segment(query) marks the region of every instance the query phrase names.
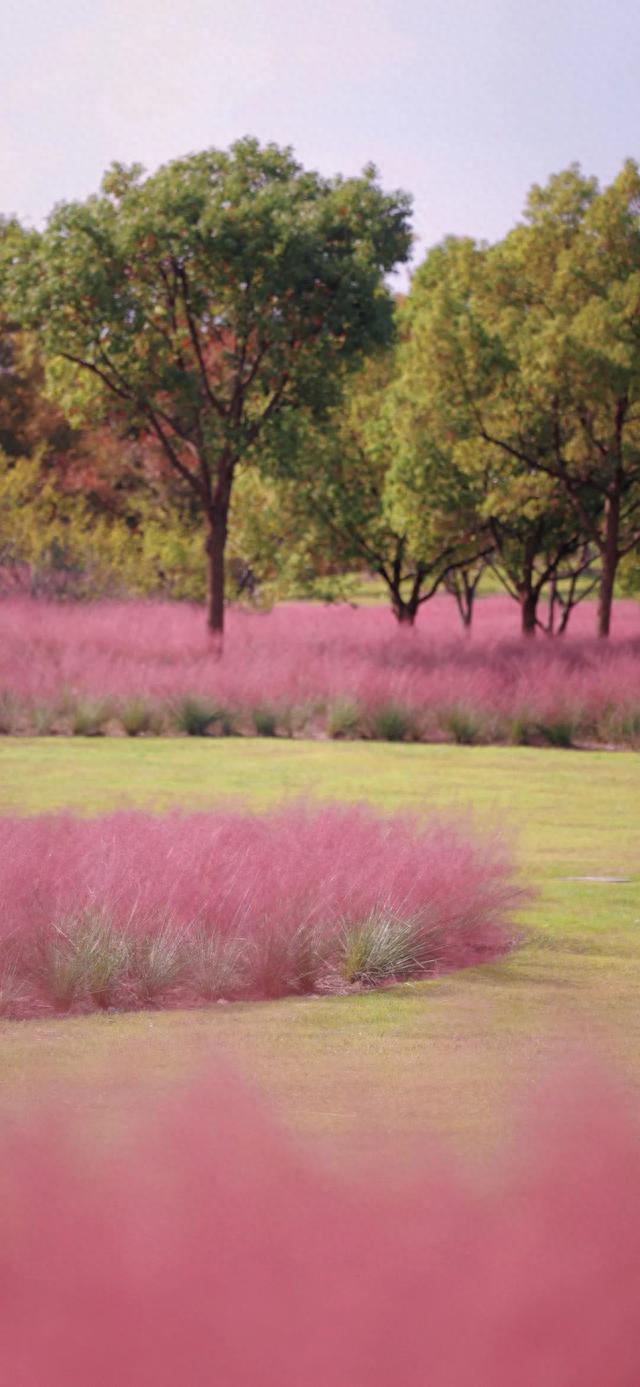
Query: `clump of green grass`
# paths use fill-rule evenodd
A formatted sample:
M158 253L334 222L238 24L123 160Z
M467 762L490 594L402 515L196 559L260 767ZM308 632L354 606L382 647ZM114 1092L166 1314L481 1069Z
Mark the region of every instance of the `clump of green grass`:
M415 717L411 710L404 705L394 701L389 701L378 706L373 712L370 720L371 734L374 739L392 742L397 742L415 739L417 730Z
M428 957L423 938L411 920L403 920L389 914L376 912L363 922L346 928L342 940L340 970L346 981L352 984L360 983L365 986L374 986L393 979L398 980L423 973L434 960Z
M33 707L31 714L31 719L33 730L36 735L43 736L50 735L56 723L56 709L48 704L38 704Z
M455 743L462 745L475 745L481 740L482 724L480 717L468 705L458 704L447 709L442 716L441 723L443 730L449 734Z
M38 953L36 969L37 979L58 1010L67 1011L76 1002L85 997L102 1009L115 1003L129 966L129 946L126 937L113 927L108 917L103 912L88 910L77 915L62 919L56 923L43 939Z
M280 718L280 725L285 736L291 738L301 735L313 722L319 711L318 700L309 700L301 703L283 707Z
M0 1017L7 1019L13 1019L21 1015L28 995L24 977L21 973L15 959L7 959L0 971Z
M17 730L19 723L20 710L18 702L8 691L0 691L0 735L10 735Z
M222 705L192 696L186 696L177 703L174 712L175 722L178 730L190 736L206 736L216 731L224 735L231 735L235 727L232 713Z
M158 710L149 705L144 698L130 698L123 706L120 712L120 721L127 736L133 737L146 734L158 734L161 729L161 718Z
M559 714L547 717L538 721L537 728L541 737L550 746L567 749L573 746L577 728L575 719L568 714Z
M200 928L194 931L189 941L189 971L197 993L205 1001L230 1000L241 994L246 984L247 966L247 947L245 942L234 937L227 938Z
M140 1003L146 1006L156 1006L176 988L184 975L187 962L182 933L168 920L159 930L133 938L130 946L129 965L131 984Z
M610 705L602 713L594 730L595 740L616 745L624 745L634 748L640 747L640 704L637 706L625 707L618 709Z
M320 975L326 971L326 944L321 931L303 923L291 932L284 929L273 928L261 934L254 935L250 945L251 954L250 958L252 985L257 994L264 997L277 997L286 993L298 995L316 990Z
M330 737L334 739L356 738L361 735L363 716L361 707L355 699L340 698L333 701L329 707L327 717L327 730Z
M276 736L278 719L275 711L270 707L266 705L259 705L253 709L252 714L254 729L258 736L272 737Z
M520 709L509 721L507 727L508 739L513 746L530 746L535 739L536 731L536 721L526 709Z
M91 737L104 735L105 727L110 715L110 707L106 701L100 700L81 699L76 702L71 715L71 728L73 735Z

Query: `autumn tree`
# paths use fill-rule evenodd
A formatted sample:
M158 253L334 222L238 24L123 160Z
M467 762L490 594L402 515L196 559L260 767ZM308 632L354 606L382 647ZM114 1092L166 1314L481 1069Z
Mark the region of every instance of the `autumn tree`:
M234 477L240 462L249 463L281 416L303 409L316 419L338 400L346 377L370 350L388 341L392 330L392 302L383 277L409 253L408 197L384 194L371 167L361 177L325 179L300 167L289 150L244 139L225 152L211 150L174 161L146 178L141 167L111 166L98 193L85 202L58 205L43 232L19 243L5 278L14 309L29 328L36 328L49 364L50 385L78 419L109 413L129 435L151 434L204 518L208 571L208 624L214 634L223 631L225 547Z

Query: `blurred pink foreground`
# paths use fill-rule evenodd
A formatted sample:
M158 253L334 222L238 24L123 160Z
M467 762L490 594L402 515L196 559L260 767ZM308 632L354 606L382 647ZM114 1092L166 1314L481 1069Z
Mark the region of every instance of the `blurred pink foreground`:
M406 813L382 817L365 808L338 806L315 808L294 804L264 815L232 811L156 816L135 811L82 821L64 815L0 819L0 1015L26 1016L54 1010L193 1004L224 998L254 998L373 985L482 961L503 953L514 941L513 910L523 899L509 855L498 837L439 820L422 823Z
M439 596L427 605L413 631L399 628L387 609L283 605L264 615L230 609L223 659L216 659L206 633L202 609L187 605L150 602L55 605L20 598L0 602L0 726L6 731L83 731L82 700L103 700L102 728L117 731L130 700L147 701L149 721L130 724L142 731L155 730L172 731L181 726L179 702L191 696L209 700L226 730L252 732L268 730L289 733L493 741L545 741L563 744L576 738L633 743L640 739L640 604L630 601L616 603L613 636L608 643L594 639L594 605L578 606L565 637L525 640L518 635L518 608L509 598L493 597L478 600L472 636L463 635L452 598ZM390 706L403 709L404 722L384 720Z
M481 1194L449 1164L428 1168L408 1187L390 1189L382 1176L352 1184L322 1175L286 1142L234 1083L222 1097L203 1084L163 1117L148 1121L145 1140L119 1142L116 1154L80 1158L77 1145L65 1144L50 1119L40 1114L26 1133L0 1142L0 1307L1 1381L8 1387L335 1387L636 1387L640 1379L640 1138L626 1111L605 1085L578 1091L569 1081L553 1102L540 1101L522 1136L521 1154Z

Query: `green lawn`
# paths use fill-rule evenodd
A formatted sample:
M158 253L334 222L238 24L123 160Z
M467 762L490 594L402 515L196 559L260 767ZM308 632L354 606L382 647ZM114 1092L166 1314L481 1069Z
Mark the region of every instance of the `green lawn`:
M525 917L536 933L529 944L499 965L369 995L211 1008L203 1011L2 1024L1 1103L6 1114L44 1082L71 1108L87 1104L95 1119L113 1128L122 1112L135 1109L138 1088L163 1090L180 1077L197 1073L212 1057L227 1056L272 1096L285 1121L314 1137L333 1159L358 1151L365 1132L375 1125L379 1139L404 1151L427 1129L483 1151L509 1120L510 1098L528 1090L549 1063L565 1062L587 1043L592 1052L622 1066L640 1088L640 865L638 851L640 760L633 753L575 752L529 749L252 740L70 740L37 738L0 741L0 810L29 813L66 807L86 814L124 805L204 807L232 797L262 807L286 794L367 800L383 808L439 809L501 823L513 837L522 872L540 895ZM632 878L624 882L570 880L582 876Z

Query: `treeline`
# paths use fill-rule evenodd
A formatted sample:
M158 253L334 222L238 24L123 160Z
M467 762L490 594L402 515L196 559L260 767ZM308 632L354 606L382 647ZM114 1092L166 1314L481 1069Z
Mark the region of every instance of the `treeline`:
M154 592L207 600L210 628L222 632L225 592L265 602L284 595L340 596L354 570L378 575L398 621L409 623L438 589L454 593L463 622L470 624L475 594L487 571L519 602L523 633L564 631L576 601L597 590L599 634L609 635L615 584L632 592L640 576L640 171L631 161L604 190L574 166L529 193L522 221L495 246L451 237L428 253L403 299L392 299L385 275L410 254L409 198L381 191L373 168L354 180L323 180L297 166L290 152L244 140L226 153L212 151L170 164L151 176L115 164L92 200L57 206L42 234L2 224L0 368L0 563L5 581L53 593Z

